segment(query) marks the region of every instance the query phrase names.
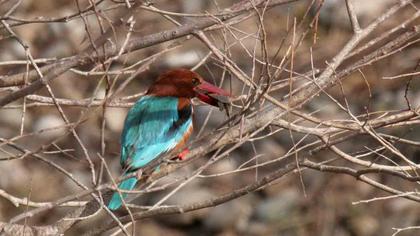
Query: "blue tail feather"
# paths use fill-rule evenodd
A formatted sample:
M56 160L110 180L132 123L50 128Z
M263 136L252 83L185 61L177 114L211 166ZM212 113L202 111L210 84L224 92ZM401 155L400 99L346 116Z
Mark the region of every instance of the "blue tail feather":
M120 193L122 194L121 195L117 192L115 192L112 196L110 201L108 205L108 208L111 210L116 210L122 206L122 201L121 196L124 198L127 196L127 193ZM132 177L123 181L119 184L118 188L122 190L133 190L137 182L137 178L136 177Z

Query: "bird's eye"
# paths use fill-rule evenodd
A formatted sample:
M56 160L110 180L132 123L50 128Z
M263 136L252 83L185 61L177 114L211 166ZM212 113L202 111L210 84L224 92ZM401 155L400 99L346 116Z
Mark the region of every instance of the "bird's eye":
M201 83L199 79L195 77L195 78L192 79L192 82L193 86L197 86Z

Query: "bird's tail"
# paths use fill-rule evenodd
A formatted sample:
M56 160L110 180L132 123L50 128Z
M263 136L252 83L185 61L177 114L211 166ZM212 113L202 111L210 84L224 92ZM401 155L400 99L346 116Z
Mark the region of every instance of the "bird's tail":
M122 198L125 198L127 195L127 193L123 193L115 192L112 196L110 201L108 204L108 208L111 210L116 210L121 207L122 203ZM118 188L122 190L133 190L137 182L137 178L136 177L132 177L122 181L119 185Z

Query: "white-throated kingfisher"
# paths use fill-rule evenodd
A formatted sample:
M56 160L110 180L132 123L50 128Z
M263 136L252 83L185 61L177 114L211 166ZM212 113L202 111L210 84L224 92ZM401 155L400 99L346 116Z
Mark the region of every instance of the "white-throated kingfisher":
M192 115L193 111L191 99L195 97L206 103L214 106L218 106L218 101L217 96L228 97L229 93L205 81L201 76L196 73L186 69L174 69L161 74L158 78L150 87L145 95L138 100L129 111L126 117L121 137L121 150L120 163L125 172L124 175L135 172L169 152L175 151L177 152L181 151L192 132L193 127L192 120ZM122 203L122 198L126 197L126 193L122 193L114 192L108 205L108 209L115 210L121 207ZM133 190L137 182L137 177L131 177L124 180L119 184L118 188L122 190Z

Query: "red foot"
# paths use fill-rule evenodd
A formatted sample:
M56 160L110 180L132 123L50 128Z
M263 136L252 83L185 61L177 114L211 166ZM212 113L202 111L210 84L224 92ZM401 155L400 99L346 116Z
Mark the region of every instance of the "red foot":
M190 152L188 148L184 149L179 155L178 153L177 159L181 161L185 160L186 159L186 155Z

